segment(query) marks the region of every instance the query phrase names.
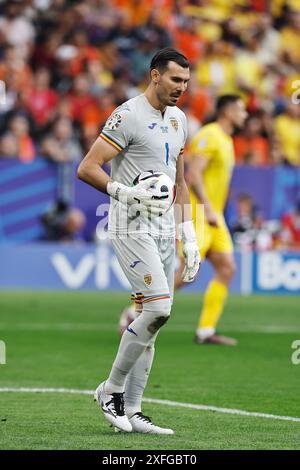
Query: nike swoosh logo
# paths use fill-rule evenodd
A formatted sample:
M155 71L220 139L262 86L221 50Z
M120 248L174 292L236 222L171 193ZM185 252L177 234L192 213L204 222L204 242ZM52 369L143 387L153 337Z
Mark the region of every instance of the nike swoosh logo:
M138 260L136 261L134 261L130 266L131 268L135 268L136 265L142 261Z
M128 332L132 333L137 336L138 336L134 331L132 328L128 327L127 330Z
M115 418L116 418L116 414L115 414L111 411L107 409L102 409L105 414L108 414Z

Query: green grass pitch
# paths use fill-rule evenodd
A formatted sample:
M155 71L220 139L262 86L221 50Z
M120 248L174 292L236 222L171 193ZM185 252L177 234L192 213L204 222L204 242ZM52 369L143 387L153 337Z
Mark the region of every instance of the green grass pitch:
M300 337L300 322L299 299L295 297L252 296L248 297L231 296L226 306L226 310L219 326L221 332L235 337L240 341L236 348L193 344L193 337L199 310L200 296L180 292L176 294L172 317L160 333L157 341L155 361L145 394L147 398L167 400L300 418L299 399L300 365L292 365L292 342ZM175 436L163 436L132 434L115 434L108 425L91 396L53 393L22 393L2 392L0 396L0 449L144 449L148 450L247 449L300 449L300 422L294 422L237 415L145 403L143 411L159 425L174 428ZM127 294L78 292L30 293L0 293L0 339L6 343L6 365L0 365L0 387L60 388L92 390L108 375L119 341L117 326L119 313L128 300Z

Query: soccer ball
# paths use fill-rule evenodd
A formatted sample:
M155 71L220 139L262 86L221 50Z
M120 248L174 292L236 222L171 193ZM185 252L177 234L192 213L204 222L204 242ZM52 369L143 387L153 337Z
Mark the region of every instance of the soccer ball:
M141 182L151 178L153 178L153 182L148 189L153 193L152 199L158 199L167 200L169 203L168 211L174 203L176 196L176 187L169 176L162 172L152 170L148 170L139 174L133 181L133 185L137 185Z

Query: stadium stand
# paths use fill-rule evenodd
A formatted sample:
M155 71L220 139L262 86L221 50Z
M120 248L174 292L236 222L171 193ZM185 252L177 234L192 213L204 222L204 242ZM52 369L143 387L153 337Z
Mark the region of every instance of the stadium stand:
M239 92L247 104L249 115L246 127L234 137L238 167L233 182L233 192L237 195L234 185L242 168L254 168L263 175L269 166L272 178L282 182L286 174L292 175L284 180L294 188L288 192L289 210L293 210L299 193L300 133L300 110L297 84L300 77L299 33L300 17L299 3L295 1L238 0L230 2L219 0L208 1L200 0L150 0L146 2L129 0L87 0L83 1L53 0L13 0L0 3L0 77L2 94L0 108L1 222L1 237L19 240L34 240L46 237L41 218L60 199L72 206L80 201L81 184L75 183L73 167L78 163L97 136L106 119L117 105L143 91L147 80L149 59L159 48L172 45L186 54L192 65L192 79L187 93L180 104L188 115L190 139L199 127L212 118L214 98L220 93ZM281 219L283 212L266 211L263 216ZM86 229L82 239L91 240L94 234ZM256 199L257 192L250 188L250 195ZM254 202L260 206L264 196Z

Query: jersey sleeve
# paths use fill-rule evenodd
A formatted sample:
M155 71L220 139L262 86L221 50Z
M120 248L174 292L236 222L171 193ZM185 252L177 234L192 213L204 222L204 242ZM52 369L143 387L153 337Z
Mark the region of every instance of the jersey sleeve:
M200 157L204 157L210 160L214 155L217 141L215 136L211 129L203 128L199 132L194 138L191 143L191 153Z
M184 138L183 147L185 146L187 140L188 134L188 128L186 115L183 113L182 112L183 129L184 134Z
M134 133L136 125L135 122L135 118L133 110L126 106L117 108L111 115L106 122L101 132L100 133L100 137L114 147L120 152L127 148L134 139Z
M180 110L180 120L182 124L183 134L183 139L182 146L180 149L179 156L180 156L184 153L184 149L187 141L188 135L188 130L187 119L185 113Z

